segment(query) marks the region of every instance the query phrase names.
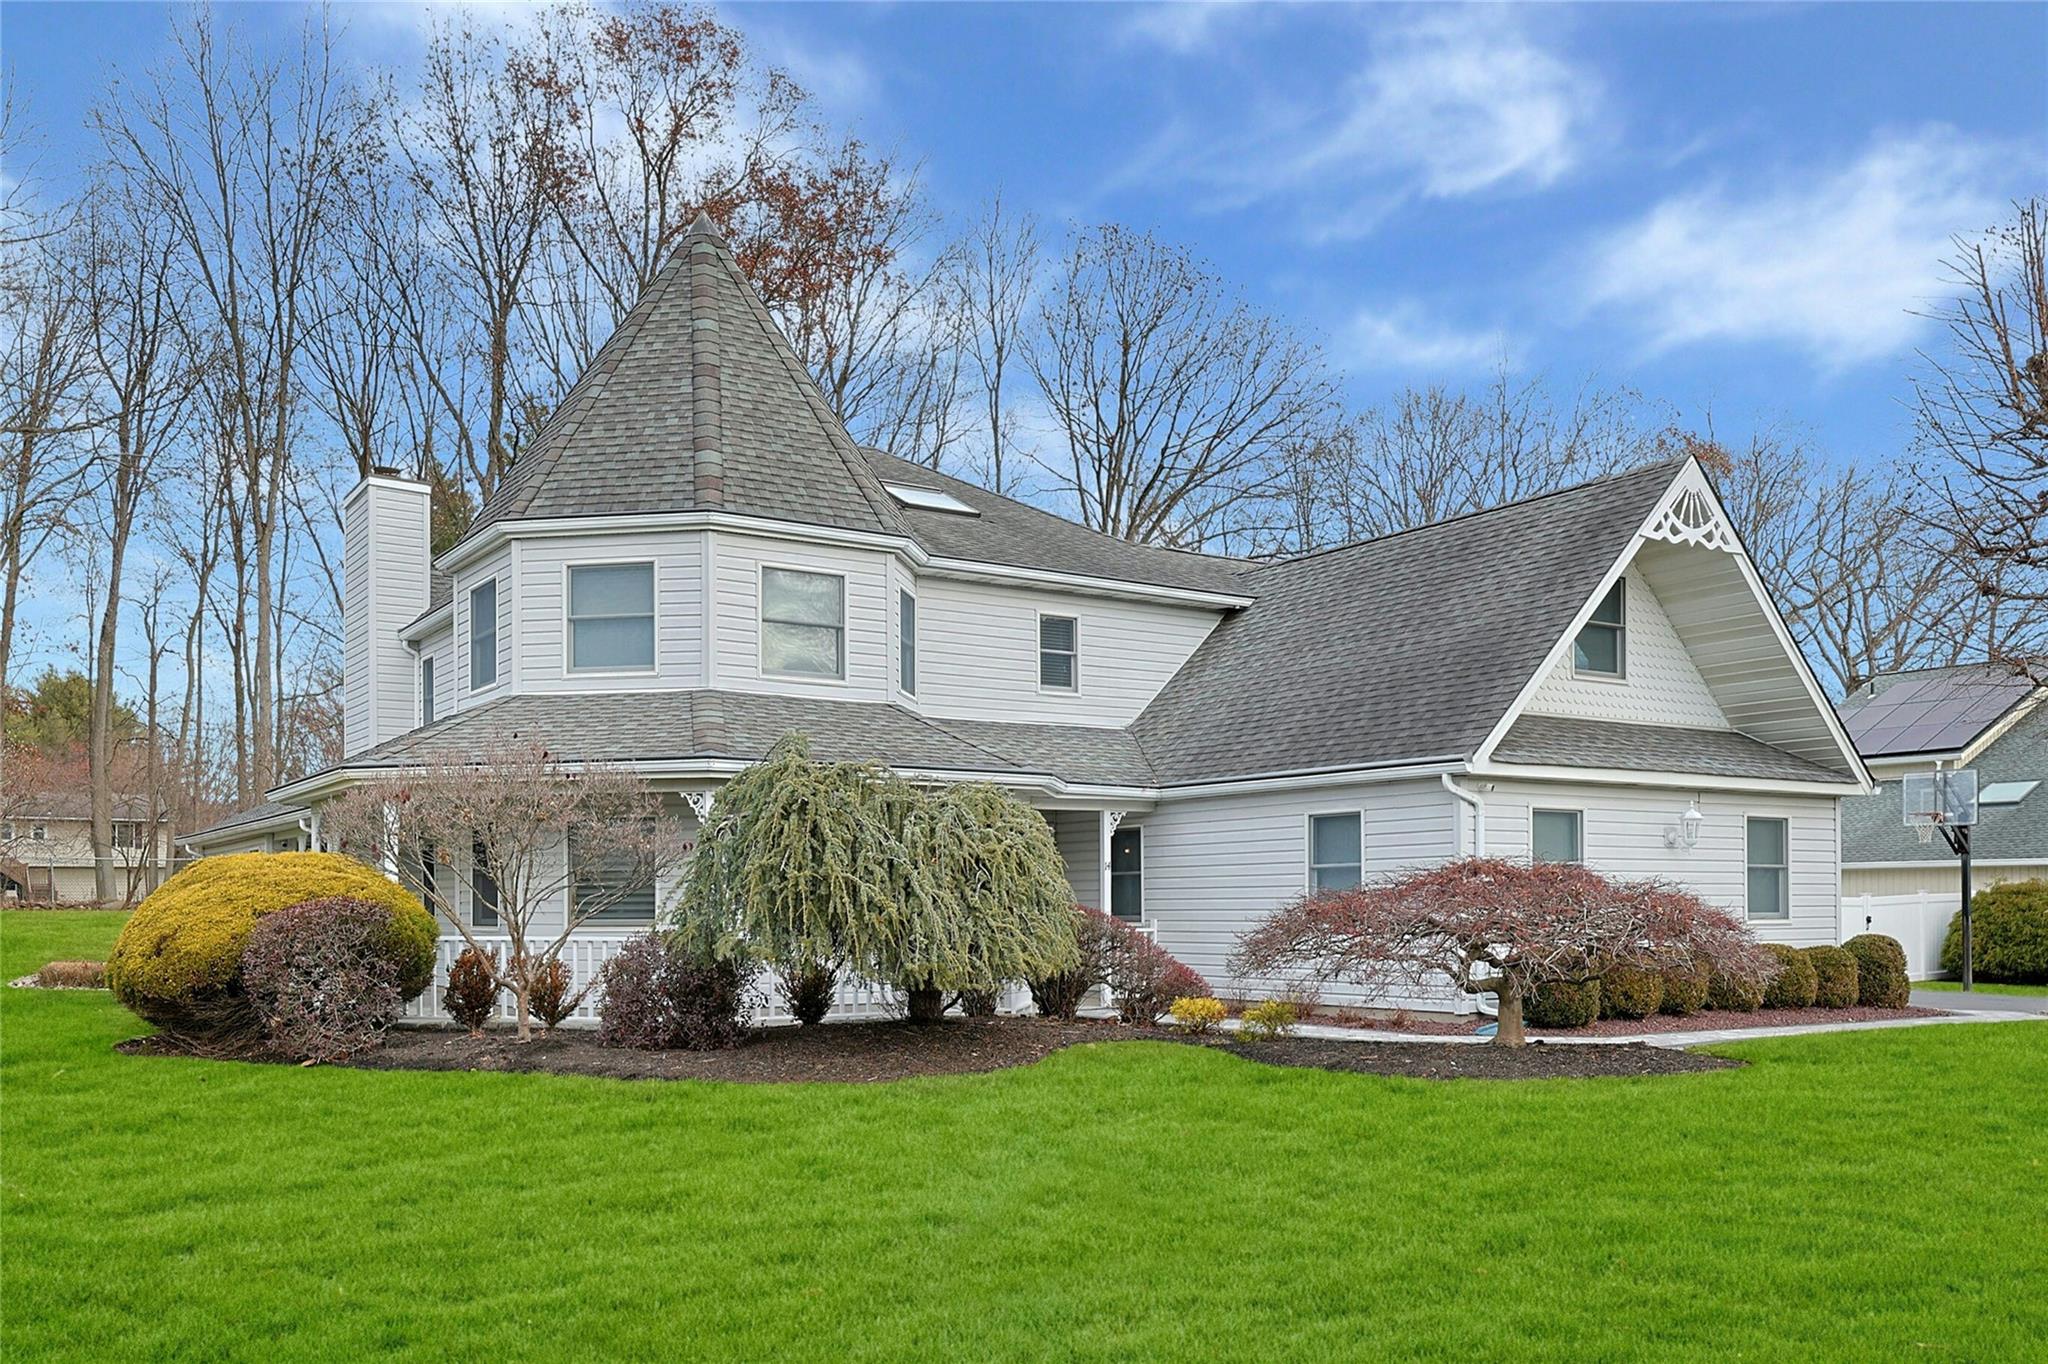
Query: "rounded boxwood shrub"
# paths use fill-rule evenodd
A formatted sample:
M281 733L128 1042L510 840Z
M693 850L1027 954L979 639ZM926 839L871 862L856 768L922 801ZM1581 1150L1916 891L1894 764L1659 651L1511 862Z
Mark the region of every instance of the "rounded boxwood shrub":
M1664 980L1659 972L1627 966L1615 966L1599 977L1600 1016L1604 1018L1641 1019L1657 1012L1664 997Z
M1670 1016L1688 1016L1699 1012L1706 1004L1710 979L1709 973L1703 966L1681 966L1668 968L1661 972L1662 994L1658 1012Z
M242 988L240 957L258 918L312 900L342 896L382 908L389 917L380 945L397 967L401 999L416 997L430 981L434 965L435 923L418 900L384 875L348 857L326 853L248 854L203 858L170 878L143 900L119 935L107 964L109 986L123 1004L164 1031L196 1040L256 1037L262 1027Z
M1904 949L1895 938L1879 934L1862 934L1849 939L1841 946L1855 959L1858 976L1858 1004L1868 1007L1901 1008L1908 1004L1910 989Z
M1578 982L1548 982L1538 986L1524 1001L1525 1023L1543 1028L1576 1028L1590 1025L1599 1017L1601 996L1600 982L1597 978Z
M1764 1007L1776 1009L1797 1009L1811 1007L1816 998L1817 976L1814 968L1799 949L1783 944L1771 943L1763 946L1777 961L1775 973L1765 987L1762 1002Z
M1804 953L1816 976L1815 1004L1819 1007L1833 1009L1852 1007L1858 1000L1858 972L1855 958L1838 946L1816 946L1804 949Z
M1988 981L2016 983L2048 983L2048 880L2033 879L1991 886L1973 895L1972 950L1975 977ZM1945 973L1958 978L1963 971L1960 913L1950 923L1939 960Z
M1717 969L1709 972L1706 1000L1706 1008L1721 1011L1754 1012L1762 1005L1764 987L1725 974Z

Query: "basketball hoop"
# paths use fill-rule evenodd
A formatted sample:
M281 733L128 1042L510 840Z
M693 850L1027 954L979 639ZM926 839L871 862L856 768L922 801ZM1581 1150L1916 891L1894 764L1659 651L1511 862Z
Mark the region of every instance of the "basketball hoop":
M1966 768L1936 769L1930 771L1904 773L1901 783L1903 821L1923 844L1930 844L1937 829L1958 860L1960 873L1960 921L1962 956L1962 989L1973 990L1974 970L1971 837L1979 815L1979 791L1976 771Z

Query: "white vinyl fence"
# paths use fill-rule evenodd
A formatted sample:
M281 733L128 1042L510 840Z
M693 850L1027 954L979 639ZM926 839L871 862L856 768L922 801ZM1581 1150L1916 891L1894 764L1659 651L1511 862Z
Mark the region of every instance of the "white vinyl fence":
M1845 939L1868 931L1896 938L1905 948L1909 976L1914 979L1929 979L1940 975L1940 952L1949 925L1960 909L1960 892L1944 895L1924 892L1887 896L1843 896L1842 901L1842 932Z
M566 944L561 955L571 972L574 991L587 991L566 1025L594 1026L597 1021L599 988L594 984L603 966L634 934L578 934ZM847 1021L901 1017L903 1007L893 987L841 978L829 1021ZM468 944L458 937L439 938L434 976L426 991L405 1006L405 1019L422 1023L449 1022L441 1001L450 966ZM753 983L756 994L755 1022L761 1026L793 1023L769 973L762 972ZM1020 985L1006 987L998 997L999 1012L1026 1012L1031 1008L1028 992ZM502 960L510 955L509 937L478 937L485 951L496 950ZM517 1016L509 993L501 998L499 1016L508 1022Z

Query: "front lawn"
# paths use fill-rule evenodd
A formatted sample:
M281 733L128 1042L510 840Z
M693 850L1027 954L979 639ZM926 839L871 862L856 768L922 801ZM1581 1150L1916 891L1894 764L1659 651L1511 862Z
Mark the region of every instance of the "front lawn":
M0 991L1 1354L8 1358L930 1359L2020 1359L2048 1337L2041 1193L2048 1176L2048 1034L2036 1024L1953 1026L1774 1040L1728 1049L1747 1069L1655 1079L1508 1083L1399 1080L1267 1067L1192 1047L1124 1042L1069 1049L1025 1070L867 1086L757 1086L260 1066L114 1054L139 1025L102 994ZM15 977L53 956L103 956L119 915L0 913L0 969Z
M2026 995L2035 996L2048 995L2048 984L1996 983L1978 981L1973 984L1973 992L1991 994ZM1913 981L1911 988L1917 990L1950 991L1962 991L1961 980L1944 980Z

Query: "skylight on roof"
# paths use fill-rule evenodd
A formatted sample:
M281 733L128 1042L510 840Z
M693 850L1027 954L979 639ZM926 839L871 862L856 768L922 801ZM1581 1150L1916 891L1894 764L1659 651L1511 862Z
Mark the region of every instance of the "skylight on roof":
M911 485L884 482L883 487L898 503L906 507L961 515L980 516L979 511L952 495L939 490Z
M2011 805L2019 803L2036 787L2040 784L2038 780L1992 782L1981 789L1978 796L1978 805Z

